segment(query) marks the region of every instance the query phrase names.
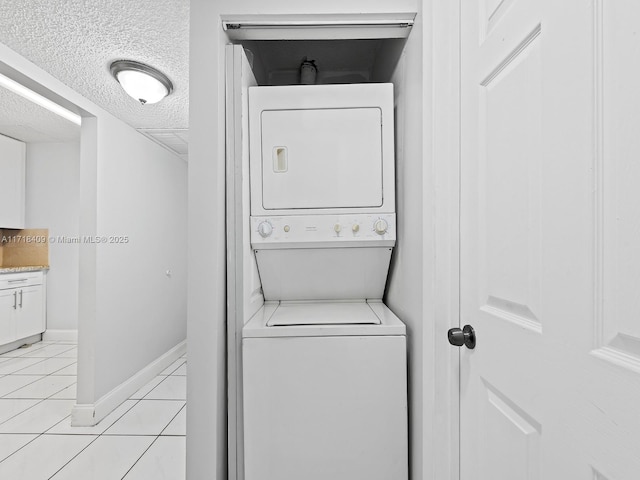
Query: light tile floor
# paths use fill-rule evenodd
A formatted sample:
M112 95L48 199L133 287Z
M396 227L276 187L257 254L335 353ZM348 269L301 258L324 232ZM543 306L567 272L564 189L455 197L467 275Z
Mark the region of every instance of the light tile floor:
M66 342L41 342L0 355L0 479L43 480L91 479L98 480L185 480L186 387L186 356L180 358L94 427L70 427L70 413L76 397L77 345Z

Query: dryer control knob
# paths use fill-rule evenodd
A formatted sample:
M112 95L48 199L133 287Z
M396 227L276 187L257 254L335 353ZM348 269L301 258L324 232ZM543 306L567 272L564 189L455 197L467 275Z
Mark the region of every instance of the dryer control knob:
M386 220L382 219L379 219L375 221L374 226L374 230L377 234L382 235L386 233L388 228L388 224Z
M268 222L266 221L262 221L258 226L258 233L264 238L268 237L272 234L273 230L273 229L272 225Z

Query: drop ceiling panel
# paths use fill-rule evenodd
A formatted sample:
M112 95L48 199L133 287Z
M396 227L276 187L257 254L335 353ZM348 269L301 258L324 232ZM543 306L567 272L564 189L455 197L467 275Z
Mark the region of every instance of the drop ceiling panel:
M188 130L184 129L139 129L140 132L155 142L161 145L174 153L184 160L188 162Z

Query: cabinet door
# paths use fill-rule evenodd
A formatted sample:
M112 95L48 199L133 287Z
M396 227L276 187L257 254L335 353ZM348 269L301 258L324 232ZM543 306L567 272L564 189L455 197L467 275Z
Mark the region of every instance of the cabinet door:
M17 293L17 289L7 289L3 290L0 290L0 345L9 343L15 340L16 328L15 320L16 314L15 305L17 308L17 297L13 294Z
M22 229L25 225L25 162L26 150L25 143L0 135L0 192L2 192L2 202L0 202L0 228L5 228Z
M33 335L41 333L45 330L45 325L43 289L42 285L23 287L19 289L17 299L18 306L17 310L16 327L16 338L21 339Z

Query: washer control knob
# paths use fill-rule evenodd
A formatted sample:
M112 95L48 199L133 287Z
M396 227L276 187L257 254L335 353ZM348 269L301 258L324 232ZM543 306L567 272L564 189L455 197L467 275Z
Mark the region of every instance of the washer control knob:
M264 238L268 237L272 234L273 230L273 228L271 224L267 221L262 221L258 226L258 233Z
M355 233L359 232L360 226L358 224L354 224L352 227L352 231Z
M290 228L291 229L289 225L285 225L284 227L284 231L287 233L290 232Z
M341 225L339 224L335 224L334 226L334 230L337 234L338 233L341 231Z
M386 220L382 219L379 219L375 221L374 226L374 230L377 234L382 235L386 233L388 228L388 224Z

